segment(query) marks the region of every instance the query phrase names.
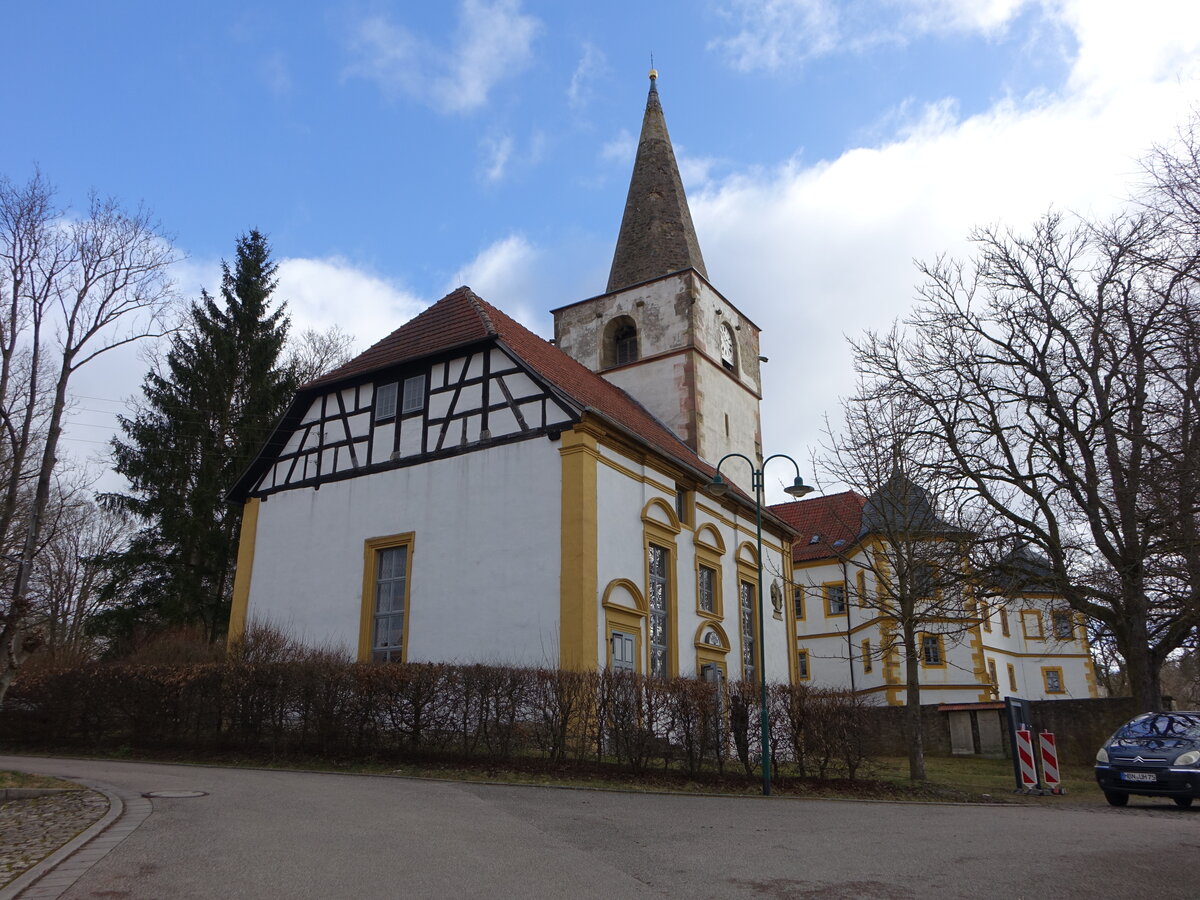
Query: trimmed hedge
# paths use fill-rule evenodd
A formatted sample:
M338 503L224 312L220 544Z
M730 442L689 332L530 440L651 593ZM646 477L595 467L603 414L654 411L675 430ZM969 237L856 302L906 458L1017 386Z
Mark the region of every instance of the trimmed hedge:
M330 655L317 653L276 662L237 658L223 662L174 666L111 664L24 669L10 689L0 716L0 740L8 747L234 754L273 758L294 757L479 760L497 764L541 760L551 765L573 762L604 763L635 774L656 763L694 775L733 766L752 774L760 759L759 690L755 683L716 684L692 679L653 679L630 673L422 663L374 665L348 662ZM772 685L768 688L774 760L800 776L855 778L867 757L864 705L850 695L798 685Z

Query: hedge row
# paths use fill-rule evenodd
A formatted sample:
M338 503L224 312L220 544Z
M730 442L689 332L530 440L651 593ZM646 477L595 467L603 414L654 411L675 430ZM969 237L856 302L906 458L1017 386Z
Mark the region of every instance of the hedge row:
M103 664L22 671L0 710L0 735L8 746L234 753L271 757L308 756L427 760L433 758L484 760L495 763L542 759L550 763L585 761L613 764L636 773L657 761L693 774L732 765L751 773L760 761L759 689L754 683L717 684L691 679L653 679L630 673L440 664L361 664L319 657L281 662L231 661L180 666ZM773 758L797 775L855 777L866 758L864 708L853 696L801 686L773 685L768 688Z

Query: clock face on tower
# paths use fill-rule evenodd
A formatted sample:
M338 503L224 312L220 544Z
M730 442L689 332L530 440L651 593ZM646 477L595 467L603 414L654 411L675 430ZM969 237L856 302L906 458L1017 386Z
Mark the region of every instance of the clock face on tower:
M734 338L732 330L728 325L722 325L720 331L720 350L721 362L726 368L732 370L734 367Z

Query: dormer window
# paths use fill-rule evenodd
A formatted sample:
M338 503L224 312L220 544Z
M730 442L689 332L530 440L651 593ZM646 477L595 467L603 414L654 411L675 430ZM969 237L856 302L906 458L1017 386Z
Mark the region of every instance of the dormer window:
M639 357L638 334L635 322L628 316L618 316L609 322L605 328L604 343L602 350L602 363L605 368L624 365L637 361Z
M813 534L809 541L809 545L815 545L821 542L821 534Z
M736 371L736 343L732 328L726 324L722 324L720 328L719 344L721 363L728 371Z

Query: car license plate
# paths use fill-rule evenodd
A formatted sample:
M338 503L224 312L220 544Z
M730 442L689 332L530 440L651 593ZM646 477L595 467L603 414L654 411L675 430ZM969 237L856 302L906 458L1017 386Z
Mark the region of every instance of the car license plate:
M1122 772L1121 776L1123 780L1134 782L1154 782L1158 779L1155 773L1127 772Z

